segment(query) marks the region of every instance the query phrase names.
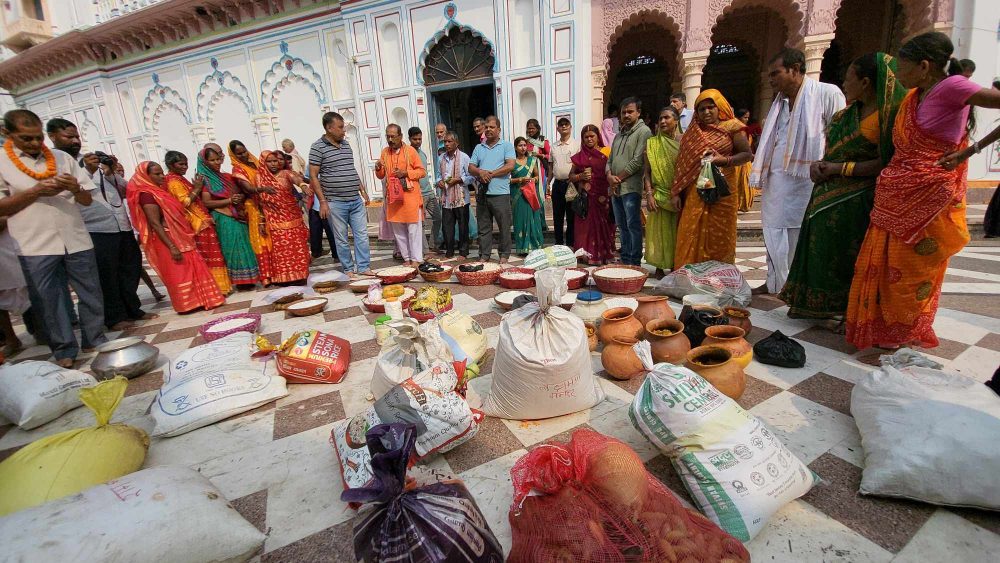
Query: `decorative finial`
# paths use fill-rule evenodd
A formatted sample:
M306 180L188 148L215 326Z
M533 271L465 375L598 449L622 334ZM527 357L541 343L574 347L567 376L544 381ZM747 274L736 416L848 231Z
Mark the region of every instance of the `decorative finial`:
M155 85L160 85L158 73L153 73L151 77Z
M217 70L219 64L217 58L213 57L210 60L210 64L213 69Z
M287 55L289 50L289 47L286 41L281 41L279 45L280 50L283 55Z
M449 21L453 21L457 14L457 7L455 3L447 3L444 10L445 16Z

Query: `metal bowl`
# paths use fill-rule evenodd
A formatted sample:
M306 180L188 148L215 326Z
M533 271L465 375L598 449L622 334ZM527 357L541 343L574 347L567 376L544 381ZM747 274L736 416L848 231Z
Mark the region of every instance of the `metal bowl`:
M120 375L130 379L148 372L156 365L159 353L158 348L146 342L142 336L115 339L97 346L97 355L90 365L91 369L98 379L110 379Z

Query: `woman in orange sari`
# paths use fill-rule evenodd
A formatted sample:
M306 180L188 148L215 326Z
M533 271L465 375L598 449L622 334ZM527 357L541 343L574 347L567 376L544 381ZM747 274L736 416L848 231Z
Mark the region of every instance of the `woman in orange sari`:
M127 186L127 200L132 219L147 260L154 269L166 287L173 307L179 314L200 308L212 309L225 303L225 299L196 247L195 233L187 219L185 206L166 190L163 170L158 164L147 161L139 164Z
M712 203L705 203L695 185L702 166L701 159L708 154L712 157L712 163L721 169L732 191L739 183L738 176L742 166L753 159L742 121L736 119L730 105L718 90L709 89L702 92L695 101L695 118L682 137L672 192L674 207L680 211L674 260L674 271L688 264L714 260L729 263L735 263L738 196L733 193Z
M246 199L245 206L251 246L257 258L261 283L266 287L272 282L273 271L270 259L273 250L270 236L267 230L266 221L257 201L257 195L259 186L258 175L260 166L256 157L248 151L244 144L238 140L234 140L229 143L228 151L232 164L232 175L236 178L244 181L252 187L251 191L255 194Z
M961 75L961 65L951 56L954 49L949 37L939 32L929 32L911 39L899 50L897 80L910 89L900 106L893 129L894 155L877 179L871 220L857 259L849 297L846 324L846 340L860 349L876 346L890 349L908 345L935 347L940 343L932 327L948 262L971 239L966 225L966 163L954 157L968 144L970 106L1000 108L1000 92L979 87Z
M206 185L206 179L199 174L195 175L196 188L185 176L188 169L188 159L184 154L177 151L168 151L165 155L164 161L169 171L165 178L167 190L184 205L187 218L195 233L195 241L198 251L215 279L220 291L226 295L232 292L232 286L218 236L215 230L215 225L208 210L202 201L201 194Z
M304 223L301 211L293 194L295 183L295 173L284 169L285 161L279 152L263 151L258 161L264 164L258 168L257 179L260 186L274 188L274 193L262 192L256 195L267 225L272 247L270 259L272 271L271 282L281 284L295 282L303 282L308 276L311 259L308 247L309 232Z

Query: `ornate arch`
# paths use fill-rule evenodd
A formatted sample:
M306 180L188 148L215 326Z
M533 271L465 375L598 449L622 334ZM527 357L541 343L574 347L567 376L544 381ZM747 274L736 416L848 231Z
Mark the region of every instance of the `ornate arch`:
M420 85L425 85L425 73L428 67L428 61L436 47L446 48L449 41L456 42L461 35L465 35L475 41L481 42L483 54L492 58L492 65L489 70L491 74L497 72L499 68L499 62L494 45L483 34L473 27L460 24L453 17L448 19L448 23L432 36L425 44L418 58L417 71L417 78Z
M238 77L234 76L230 71L218 71L218 61L214 56L211 60L213 72L205 77L199 86L196 101L197 116L199 121L204 122L209 120L214 112L215 105L226 95L232 95L243 104L248 114L252 115L253 111L249 90Z
M154 73L152 77L154 84L145 97L142 108L143 119L146 130L157 130L159 119L164 107L176 108L183 116L188 124L192 124L187 102L178 91L168 86L164 86L160 83L158 74Z
M635 12L619 23L610 34L604 48L604 67L610 78L612 60L610 55L624 49L624 57L628 59L630 55L640 55L643 51L648 52L664 45L649 46L645 44L633 43L626 45L619 45L619 41L630 32L650 25L659 26L669 33L674 44L676 57L680 57L683 43L682 28L683 16L678 20L662 11L654 9L644 9ZM676 70L678 66L676 59L665 61L671 69Z
M289 56L289 45L283 41L279 45L282 55L271 67L266 73L260 87L261 102L263 111L275 111L277 97L284 88L293 82L300 82L306 85L315 93L318 104L322 106L328 101L322 83L322 77L311 65L300 58Z
M609 52L611 47L626 31L637 23L636 18L664 22L666 27L674 36L679 49L684 45L685 33L687 26L687 8L684 2L665 0L637 3L633 0L610 0L603 3L603 37L593 42L592 50L593 66L602 66L607 70L609 66Z
M787 45L797 45L801 43L806 33L805 14L808 10L801 6L807 0L708 0L706 17L701 24L692 27L687 34L685 52L709 50L712 45L712 36L716 27L728 14L737 9L751 7L758 7L770 9L777 13L784 21L788 32Z
M84 145L91 148L96 148L96 144L100 141L100 137L103 136L101 129L89 116L89 109L84 109L82 112L83 119L78 128L82 140ZM98 132L98 138L91 139L88 132L91 126Z

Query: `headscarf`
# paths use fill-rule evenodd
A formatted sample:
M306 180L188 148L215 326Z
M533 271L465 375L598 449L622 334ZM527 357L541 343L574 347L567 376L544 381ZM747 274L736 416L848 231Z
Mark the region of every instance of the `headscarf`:
M666 135L658 130L656 135L651 136L646 142L646 154L650 167L653 194L658 205L670 211L674 211L671 200L671 191L675 175L677 157L679 153L680 143L678 138ZM678 128L680 127L678 119Z
M269 186L276 188L280 187L276 176L272 174L265 163L267 158L272 154L282 154L279 152L266 150L261 152L258 161L259 165L257 169L257 178L258 186L263 187ZM282 173L280 170L278 174Z
M140 242L144 245L148 245L151 239L157 236L152 229L140 203L141 194L148 194L154 198L161 211L164 226L168 232L171 239L181 252L187 252L195 249L194 232L186 217L184 205L179 201L163 187L155 185L149 176L148 169L154 163L150 161L144 161L138 165L127 186L127 200L133 221L133 225L139 234ZM151 253L146 253L148 258Z
M686 189L694 184L701 169L701 157L710 150L715 150L724 155L731 155L734 150L732 136L745 129L746 125L737 119L731 106L722 94L717 89L706 89L695 100L695 112L701 102L711 98L718 108L719 123L712 125L703 125L696 115L682 137L680 147L672 190L672 195L679 195Z
M213 149L206 145L198 154L197 170L207 181L210 193L214 196L220 199L226 199L240 192L231 174L221 172L217 172L207 164L207 152ZM238 205L231 205L230 208L233 218L241 221L245 221L245 213L242 206Z
M232 149L232 141L228 148L228 154L231 160L234 175L241 175L245 177L251 185L258 186L258 174L261 167L260 163L254 155L248 151L246 154L250 164L244 163L239 160Z
M604 145L599 130L593 125L587 125L581 131L581 138L580 151L571 156L571 162L581 170L590 167L594 178L598 178L602 181L606 181L606 166L608 159L607 155L600 150ZM597 134L597 145L593 148L586 147L582 140L583 134L589 131Z

